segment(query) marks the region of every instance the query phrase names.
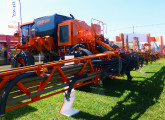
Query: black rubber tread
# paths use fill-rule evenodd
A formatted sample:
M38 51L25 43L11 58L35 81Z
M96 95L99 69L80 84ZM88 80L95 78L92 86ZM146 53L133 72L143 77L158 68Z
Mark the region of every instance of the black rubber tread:
M17 58L20 57L24 60L25 66L34 65L34 58L32 54L30 52L26 51L21 51L21 52L15 55L12 61L12 68L17 68L19 63L18 64ZM22 65L21 67L23 67Z

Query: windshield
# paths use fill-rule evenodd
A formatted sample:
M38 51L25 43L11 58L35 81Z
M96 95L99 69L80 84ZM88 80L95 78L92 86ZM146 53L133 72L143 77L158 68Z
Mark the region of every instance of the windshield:
M22 44L26 44L28 41L29 43L30 31L33 24L27 24L29 25L25 25L21 27L22 31Z

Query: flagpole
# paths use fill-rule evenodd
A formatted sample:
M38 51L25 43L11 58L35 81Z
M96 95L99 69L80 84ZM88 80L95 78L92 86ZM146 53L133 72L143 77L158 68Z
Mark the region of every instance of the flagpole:
M22 25L22 21L21 8L21 0L19 0L20 6L20 21Z
M22 24L22 19L21 8L21 0L19 0L20 8L20 23L18 26L18 30L20 35L19 38L19 43L22 42L22 39L20 31L20 27L21 26L19 25Z

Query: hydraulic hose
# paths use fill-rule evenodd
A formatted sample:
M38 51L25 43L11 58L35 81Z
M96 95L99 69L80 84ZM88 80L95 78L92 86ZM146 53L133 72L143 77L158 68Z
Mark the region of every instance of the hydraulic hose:
M65 95L66 99L69 101L71 91L76 81L83 78L88 77L88 75L87 74L83 74L81 75L73 78L73 79L69 84L69 88L66 94Z
M16 84L18 82L24 78L31 77L32 76L36 76L37 74L36 73L32 71L27 71L29 72L26 72L17 76L16 78L9 83L4 92L2 96L2 98L0 102L0 116L5 116L5 112L7 100L9 94L11 90Z
M74 51L76 47L81 47L86 49L86 46L82 44L78 44L74 45L70 50L72 53L73 49Z
M101 72L100 79L102 80L106 77L110 75L115 75L120 74L120 73L122 69L122 62L120 58L114 58L110 59L107 59L93 60L92 63L94 66L94 68L99 68L103 69L102 74Z

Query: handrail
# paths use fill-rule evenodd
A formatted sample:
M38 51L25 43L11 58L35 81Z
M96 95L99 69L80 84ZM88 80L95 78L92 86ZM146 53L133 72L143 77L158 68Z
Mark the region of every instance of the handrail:
M5 70L0 71L0 77L3 76L14 74L18 73L23 72L34 70L38 70L41 65L44 69L45 68L55 66L60 65L71 62L85 61L84 60L96 58L101 57L108 57L110 54L113 55L116 53L109 51L107 52L106 52L98 54L87 56L79 57L73 58L75 59L71 59L56 61L50 62L42 64L36 65L27 66L16 68Z

